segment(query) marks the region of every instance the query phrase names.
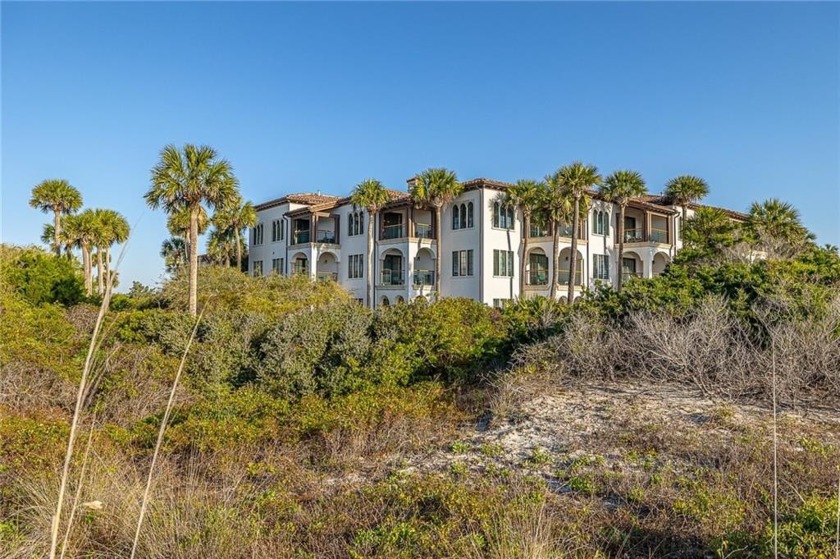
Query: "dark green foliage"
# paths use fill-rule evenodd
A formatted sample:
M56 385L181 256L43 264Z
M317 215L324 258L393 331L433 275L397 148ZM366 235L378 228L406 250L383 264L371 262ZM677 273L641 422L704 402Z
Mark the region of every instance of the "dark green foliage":
M372 314L357 303L335 303L326 307L302 310L288 316L268 333L261 347L261 357L257 373L258 381L274 393L283 397L298 397L316 392L323 394L342 394L359 388L365 381L361 366L365 361L370 348L370 329Z
M74 305L84 299L83 281L74 266L72 260L47 253L40 249L33 247L24 248L1 245L0 250L0 280L33 304L57 303L67 306Z

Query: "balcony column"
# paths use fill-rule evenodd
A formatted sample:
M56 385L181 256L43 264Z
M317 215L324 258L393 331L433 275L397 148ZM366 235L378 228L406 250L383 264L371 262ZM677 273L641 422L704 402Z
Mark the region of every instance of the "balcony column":
M312 243L317 240L317 217L313 212L310 216L310 235L309 242Z
M341 232L340 223L340 216L335 214L334 219L334 237L335 237L334 241L336 244L340 244L340 230ZM364 215L364 213L361 214Z
M414 226L414 208L413 204L409 206L407 213L407 218L406 218L408 230L406 236L410 238L415 237Z
M643 228L643 240L647 241L651 241L651 227L652 217L649 211L644 212Z

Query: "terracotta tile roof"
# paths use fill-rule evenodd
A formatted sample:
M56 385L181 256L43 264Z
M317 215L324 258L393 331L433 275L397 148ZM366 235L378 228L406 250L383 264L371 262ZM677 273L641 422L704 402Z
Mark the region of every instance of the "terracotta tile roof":
M325 195L317 193L294 193L256 205L255 209L259 211L287 203L293 203L309 205L313 205L327 203L332 201L339 200L339 196Z

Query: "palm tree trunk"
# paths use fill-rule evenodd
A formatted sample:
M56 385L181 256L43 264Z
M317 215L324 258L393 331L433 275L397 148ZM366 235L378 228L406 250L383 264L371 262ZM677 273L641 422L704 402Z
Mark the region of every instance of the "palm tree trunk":
M435 255L435 262L434 279L436 287L435 294L436 301L441 298L441 274L440 274L442 251L442 238L441 223L442 205L435 205L435 215L436 221L435 228L435 232L437 248Z
M110 247L105 247L105 257L104 261L105 269L105 278L106 284L112 282L110 263L111 254L110 251Z
M568 299L567 303L571 305L574 300L574 290L577 259L577 240L579 220L580 197L576 195L574 205L574 213L572 219L572 233L571 250L569 271L568 292Z
M60 256L61 254L60 234L61 232L60 213L57 209L54 213L54 249L56 256Z
M620 213L618 227L617 226L619 237L619 243L617 259L617 267L618 279L617 284L619 292L621 290L623 281L623 261L624 239L624 228L625 204L620 204Z
M520 299L524 300L525 296L525 287L527 284L526 280L527 266L529 235L529 231L530 217L528 213L524 211L523 218L523 251L520 264Z
M191 207L190 224L190 229L189 233L190 239L189 264L190 269L189 290L189 311L191 315L197 316L197 298L198 264L198 252L194 249L197 245L198 227L198 205Z
M237 228L235 232L236 254L236 258L238 272L242 270L242 262L241 243L240 232Z
M559 284L559 227L557 221L552 221L553 235L553 258L552 283L550 291L550 297L554 300L557 296L557 288Z
M83 267L84 283L87 297L92 295L92 272L90 248L87 244L83 243L82 246Z
M369 211L369 218L367 230L367 249L366 262L367 268L366 272L367 284L367 304L370 308L374 308L373 299L372 288L374 280L373 275L373 248L374 234L375 212Z
M97 247L97 279L98 289L99 293L104 293L104 279L103 272L104 268L102 254L102 247Z

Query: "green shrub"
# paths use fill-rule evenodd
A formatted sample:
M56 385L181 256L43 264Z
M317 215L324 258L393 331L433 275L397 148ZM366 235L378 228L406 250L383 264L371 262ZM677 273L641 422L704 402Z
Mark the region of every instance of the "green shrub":
M0 281L19 294L32 304L57 303L67 306L74 305L84 299L83 281L74 265L75 261L67 258L53 255L35 247L23 248L0 244Z
M778 543L779 555L785 557L798 557L829 558L834 556L837 533L838 509L836 495L828 498L817 495L812 495L799 505L792 513L781 519L778 529ZM771 520L765 529L762 540L762 548L767 557L773 554L773 529Z

